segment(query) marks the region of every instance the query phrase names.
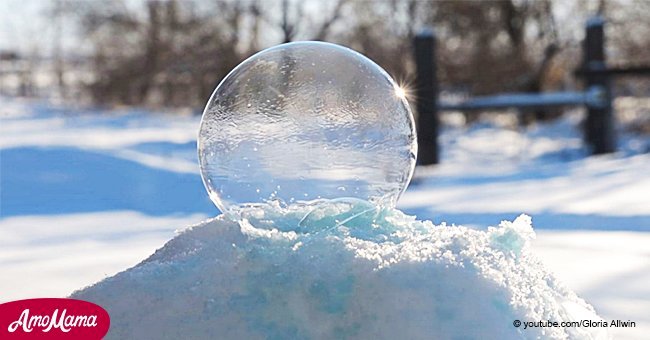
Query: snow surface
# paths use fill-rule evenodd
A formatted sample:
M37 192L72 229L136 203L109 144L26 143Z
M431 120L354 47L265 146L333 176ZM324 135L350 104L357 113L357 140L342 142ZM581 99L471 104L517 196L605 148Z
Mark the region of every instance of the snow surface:
M206 194L198 174L195 141L200 117L159 114L144 111L120 110L99 112L66 108L0 97L0 298L0 302L33 297L62 297L136 264L174 237L176 230L218 214ZM581 112L555 122L517 129L510 114L491 116L468 127L461 126L462 115L453 114L443 115L442 164L432 168L418 168L413 182L397 207L421 219L465 225L480 230L526 213L532 216L538 238L532 242L533 251L557 278L592 304L604 319L636 320L637 328L609 329L616 339L646 339L650 329L650 213L650 138L625 131L620 125L619 153L600 157L586 157L579 130ZM618 112L624 118L647 119L647 107L635 105L633 112L627 109Z
M590 306L554 278L531 253L529 243L535 235L528 216L522 215L513 222L503 222L500 227L482 231L461 227L435 226L430 222L417 220L396 210L376 211L361 203L327 202L320 206L284 211L260 208L244 211L242 222L236 222L223 215L184 232L137 266L71 296L101 304L111 315L111 328L107 338L170 338L285 339L397 339L434 339L483 338L513 339L545 337L556 338L607 338L607 330L599 328L517 328L512 326L513 320L601 320Z

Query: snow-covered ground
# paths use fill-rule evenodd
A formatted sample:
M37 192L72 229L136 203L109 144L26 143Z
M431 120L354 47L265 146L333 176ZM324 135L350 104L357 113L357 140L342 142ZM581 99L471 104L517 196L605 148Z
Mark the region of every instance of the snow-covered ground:
M78 112L4 98L0 103L0 302L30 297L61 296L137 264L175 235L175 230L218 214L206 194L198 174L195 145L199 117L117 111L101 115L96 112ZM620 152L608 156L586 157L577 126L581 117L576 113L556 122L523 129L504 128L501 120L483 121L466 128L456 124L458 116L448 115L441 141L443 152L442 165L430 168L418 168L413 183L398 204L399 208L420 218L481 228L515 218L522 212L531 215L538 235L533 247L542 260L557 277L593 305L603 318L637 321L637 328L610 330L616 338L641 339L650 332L650 224L650 139L621 131Z

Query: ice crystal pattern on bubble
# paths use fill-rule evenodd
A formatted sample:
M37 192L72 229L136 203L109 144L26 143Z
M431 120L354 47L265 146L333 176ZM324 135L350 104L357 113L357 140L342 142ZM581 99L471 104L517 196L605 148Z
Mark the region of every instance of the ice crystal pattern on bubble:
M198 143L201 174L211 199L223 211L259 204L274 204L283 207L337 198L351 198L364 200L382 206L392 207L408 184L415 166L416 140L413 118L403 92L382 68L366 57L345 47L323 42L297 42L281 45L261 51L243 62L229 73L214 91L203 113Z

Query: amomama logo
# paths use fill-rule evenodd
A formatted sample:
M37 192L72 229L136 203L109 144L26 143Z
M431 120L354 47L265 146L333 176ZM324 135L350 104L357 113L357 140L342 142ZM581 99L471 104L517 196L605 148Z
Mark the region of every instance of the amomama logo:
M16 301L0 304L0 339L100 339L107 333L110 326L110 319L108 314L102 307L86 301L71 299L49 298Z

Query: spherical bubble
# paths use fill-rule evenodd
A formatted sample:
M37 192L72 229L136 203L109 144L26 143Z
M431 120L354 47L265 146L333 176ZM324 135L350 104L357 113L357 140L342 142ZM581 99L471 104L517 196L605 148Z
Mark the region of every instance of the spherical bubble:
M348 198L367 201L380 206L393 207L410 180L414 167L417 146L413 118L403 92L382 68L364 56L348 48L324 42L296 42L276 46L262 51L247 59L230 72L214 91L203 113L198 142L199 157L202 177L211 199L222 212L263 204L273 204L285 207L296 204L313 204L322 200Z

